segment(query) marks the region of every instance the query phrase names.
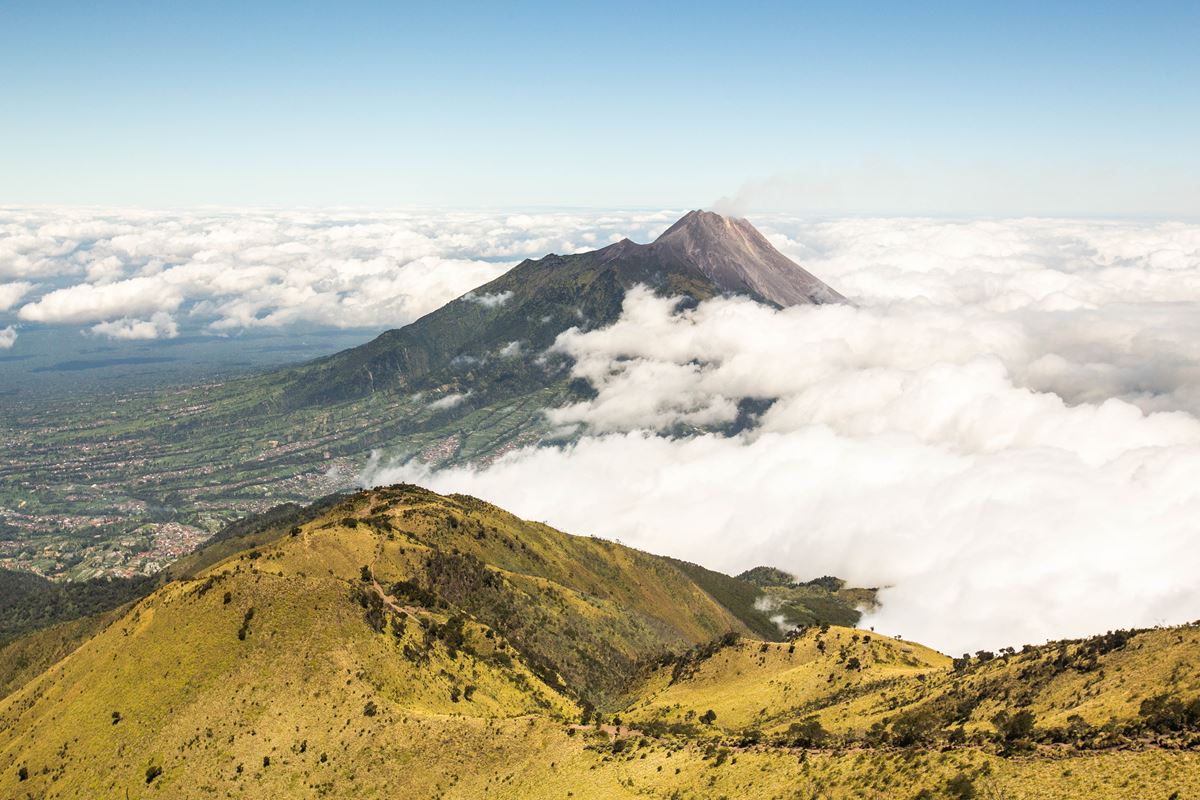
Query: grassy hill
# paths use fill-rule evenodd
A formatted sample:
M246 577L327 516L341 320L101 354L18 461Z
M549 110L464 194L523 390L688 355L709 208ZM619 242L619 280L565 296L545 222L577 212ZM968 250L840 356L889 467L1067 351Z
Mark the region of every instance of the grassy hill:
M636 698L622 713L630 726L660 730L695 729L708 735L740 737L783 745L860 747L925 746L947 747L968 745L1000 751L1028 752L1067 745L1083 749L1159 746L1190 749L1200 745L1200 625L1111 633L1089 638L953 659L914 643L847 628L823 626L806 629L786 643L724 641L697 648L649 673L633 693Z
M744 640L701 647L655 672L638 690L639 701L624 712L633 724L694 722L709 710L715 711L715 729L736 732L752 728L768 733L784 730L791 723L824 710L826 726L846 725L846 710L857 697L874 697L894 684L945 671L951 659L927 648L845 628L832 626L822 634L817 628L783 644ZM857 659L855 668L846 668L850 657Z
M826 622L807 627L786 641L760 641L747 611L761 587L598 539L570 536L468 497L398 486L336 499L305 513L283 510L273 523L247 524L179 568L173 579L131 605L43 630L0 649L0 794L4 797L508 797L904 797L1189 797L1200 791L1200 627L1130 632L955 660L916 644Z
M303 523L273 531L247 530L257 545L203 567L199 558L182 579L164 585L0 704L0 749L4 778L68 788L67 795L103 796L163 768L162 786L204 774L233 776L274 756L276 763L308 763L322 753L352 773L376 738L414 718L496 720L533 715L542 721L579 721L585 708L608 704L642 663L729 631L747 631L740 621L667 561L610 542L568 535L524 521L471 497L443 497L409 486L350 496ZM36 776L19 780L20 768L37 765Z
M0 645L0 697L7 695L67 656L124 614L126 607L120 606L113 609L51 625Z

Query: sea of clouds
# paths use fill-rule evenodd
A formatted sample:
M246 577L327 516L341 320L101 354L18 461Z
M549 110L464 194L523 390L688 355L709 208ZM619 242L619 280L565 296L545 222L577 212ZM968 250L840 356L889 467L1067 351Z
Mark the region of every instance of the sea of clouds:
M1200 374L1194 345L1200 338L1200 226L1120 222L873 220L810 222L769 217L762 224L778 247L854 300L853 304L773 310L742 299L713 300L688 311L642 290L629 293L621 321L607 329L562 334L555 347L575 359L574 372L597 389L595 399L549 412L552 423L580 428L584 437L564 448L524 449L485 469L431 470L414 462L371 475L373 482L408 480L488 497L522 515L735 571L764 562L806 577L835 573L855 584L884 587L881 607L865 623L956 652L1200 618ZM751 429L735 436L663 437L663 431L733 422L743 398L773 401Z
M261 210L158 211L95 209L0 209L0 321L8 323L0 334L0 346L13 344L23 324L75 326L88 334L117 339L160 339L178 336L182 327L218 335L251 328L296 326L359 328L401 326L505 272L522 258L600 247L627 234L645 235L668 225L670 215L660 212L610 214L412 211L396 212Z
M608 329L566 332L555 344L598 391L591 401L548 411L552 424L582 434L569 446L520 449L488 467L435 470L416 462L377 468L363 477L370 484L412 479L437 489L475 493L527 517L735 572L765 562L808 578L827 573L883 589L883 605L865 623L955 652L1200 618L1200 357L1200 225L1142 221L866 219L817 220L765 215L750 217L780 249L853 300L849 305L771 309L740 299L712 300L688 311L643 290L629 293L621 320ZM184 321L220 333L243 326L295 324L402 324L489 279L524 257L594 248L625 236L645 242L671 223L679 212L502 214L277 212L186 214L10 211L0 215L0 297L20 324L67 323L103 336L170 336ZM731 421L747 397L770 406L740 435L666 436L662 432Z

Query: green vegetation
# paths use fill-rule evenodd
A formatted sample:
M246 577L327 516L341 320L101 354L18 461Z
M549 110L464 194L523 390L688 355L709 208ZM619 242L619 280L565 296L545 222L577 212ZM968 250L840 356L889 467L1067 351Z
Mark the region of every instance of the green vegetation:
M794 585L796 581L794 576L778 568L767 566L759 566L745 571L737 576L738 579L760 587L775 586L782 586L786 587Z
M780 627L771 620L769 615L756 606L765 595L758 587L744 580L728 576L689 562L672 559L673 563L709 594L731 611L756 635L765 639L777 640L783 637Z
M373 450L383 447L390 456L444 463L485 460L515 445L537 442L545 425L542 409L563 403L569 392L561 381L520 396L438 410L429 404L450 388L422 393L385 392L324 407L281 408L288 382L276 374L171 390L155 389L118 397L98 397L88 403L51 399L24 406L16 399L0 423L8 457L0 467L0 566L78 580L102 576L127 577L164 569L233 522L279 507L298 508L326 495L351 489Z
M104 612L143 596L153 589L156 580L148 577L123 578L104 578L68 583L55 583L32 573L0 569L0 645L22 634L67 621Z
M829 576L798 584L790 574L773 567L757 567L734 578L685 561L671 559L674 563L707 592L735 614L755 635L768 640L781 640L790 629L820 624L855 625L861 618L863 609L875 605L875 590L846 587L844 581Z

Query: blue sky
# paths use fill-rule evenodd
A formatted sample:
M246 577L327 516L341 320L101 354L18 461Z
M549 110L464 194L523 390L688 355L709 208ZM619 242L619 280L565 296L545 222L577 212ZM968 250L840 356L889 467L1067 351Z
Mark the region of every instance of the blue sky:
M164 205L711 206L724 196L729 210L788 209L819 213L1072 214L1196 217L1200 209L1200 4L730 3L102 3L11 2L0 7L0 203Z

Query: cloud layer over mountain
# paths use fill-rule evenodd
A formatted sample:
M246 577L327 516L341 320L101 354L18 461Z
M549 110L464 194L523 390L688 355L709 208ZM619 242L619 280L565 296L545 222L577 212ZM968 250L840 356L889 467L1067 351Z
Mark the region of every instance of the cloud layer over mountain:
M853 305L772 310L741 300L714 300L688 311L641 291L628 296L623 318L609 329L567 333L555 344L598 391L592 401L548 412L556 426L582 435L567 447L520 450L483 469L431 471L419 464L394 465L367 475L370 481L418 480L437 489L472 492L529 517L731 570L769 562L806 577L832 572L860 584L888 586L871 624L956 651L1200 617L1200 548L1195 547L1200 511L1200 358L1200 225L1122 221L860 219L819 221L767 215L753 220L777 247L852 300ZM679 213L470 213L6 211L0 214L0 347L12 347L20 325L68 324L97 335L127 338L171 337L184 326L218 334L261 325L398 326L493 277L521 258L596 248L624 236L649 242ZM679 434L690 426L733 421L750 398L760 413L736 436ZM479 295L478 302L501 303L503 296Z
M670 214L641 213L610 215L416 212L216 211L166 212L65 209L0 209L0 312L13 309L19 322L80 326L98 334L123 338L173 335L181 324L210 333L292 325L377 328L403 325L500 274L522 258L596 248L630 234L662 230L672 219Z
M373 474L372 481L412 480L487 497L524 515L736 571L761 562L782 566L806 578L832 572L859 584L886 586L883 608L869 623L956 651L1200 617L1200 554L1193 545L1200 513L1200 429L1196 359L1189 351L1200 315L1200 230L1190 226L1028 221L985 223L856 220L799 226L773 239L783 249L856 301L856 305L769 309L744 300L714 300L687 311L644 291L629 294L622 319L611 328L563 334L555 347L576 359L575 372L598 389L594 400L549 412L553 423L581 427L583 438L566 448L522 450L487 468L431 471L414 462ZM745 398L769 405L750 429L738 435L661 436L687 426L733 422Z

